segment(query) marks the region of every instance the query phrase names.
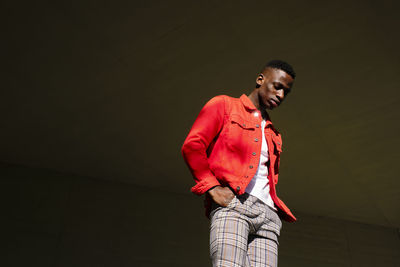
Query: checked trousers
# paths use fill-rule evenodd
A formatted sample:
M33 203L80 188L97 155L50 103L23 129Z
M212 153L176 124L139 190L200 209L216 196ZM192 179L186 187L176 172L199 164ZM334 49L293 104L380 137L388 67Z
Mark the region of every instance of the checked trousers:
M213 203L210 216L211 220L210 227L210 256L214 267L276 267L278 263L278 238L282 225L281 221L275 210L271 208L256 197L246 194L234 197L227 207L222 207L215 203Z

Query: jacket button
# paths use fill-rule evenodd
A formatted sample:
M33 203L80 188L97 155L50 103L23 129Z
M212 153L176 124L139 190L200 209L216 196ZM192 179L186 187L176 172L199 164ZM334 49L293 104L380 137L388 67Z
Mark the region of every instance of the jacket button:
M255 156L256 154L256 152L252 152L252 155Z
M259 124L256 124L256 128L259 128Z
M240 191L240 186L237 186L236 191Z
M245 178L248 178L248 175L245 175Z
M258 138L255 138L254 141L257 142L258 142Z
M246 127L246 124L242 124L243 127Z
M252 169L253 167L253 165L250 165L249 168Z

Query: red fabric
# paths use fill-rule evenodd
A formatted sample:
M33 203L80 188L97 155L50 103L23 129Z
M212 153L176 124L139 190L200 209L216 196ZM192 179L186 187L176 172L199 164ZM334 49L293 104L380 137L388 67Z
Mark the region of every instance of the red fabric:
M257 110L250 99L244 94L238 99L223 95L212 98L203 108L194 123L182 147L182 154L197 184L190 190L200 196L216 185L229 186L238 195L245 193L245 189L257 171L261 152L262 134L260 130L262 119L261 115L256 117L252 114ZM271 121L267 119L265 134L269 152L269 172L268 176L270 187L270 195L276 206L279 214L284 220L292 222L297 220L287 206L277 197L275 185L278 181L280 155L282 151L282 142L281 135L273 126ZM209 206L208 200L206 206Z

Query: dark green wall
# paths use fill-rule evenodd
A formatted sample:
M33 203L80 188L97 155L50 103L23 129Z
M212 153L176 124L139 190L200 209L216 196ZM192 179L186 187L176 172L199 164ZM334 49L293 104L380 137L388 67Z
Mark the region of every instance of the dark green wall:
M193 182L180 154L180 147L199 110L210 97L220 94L239 96L252 90L257 72L267 59L281 58L293 64L298 74L293 91L282 106L271 114L275 125L283 133L284 144L278 189L279 195L299 218L299 223L283 225L280 252L280 266L399 266L400 193L399 164L400 138L400 75L398 1L250 1L212 0L198 1L170 0L120 1L10 1L3 3L1 84L0 97L0 161L17 165L2 164L0 169L1 225L5 266L208 266L208 223L203 215L201 199L189 194Z
M178 193L187 193L193 182L180 154L180 147L196 116L207 100L216 95L225 94L237 97L252 90L257 73L266 60L280 58L292 63L298 74L292 92L278 109L271 112L272 120L283 136L283 151L278 189L279 195L292 210L390 227L400 227L400 206L399 158L400 142L400 112L399 39L398 1L237 1L226 0L210 1L159 0L137 1L102 1L9 1L4 4L5 21L3 35L2 74L0 97L0 161L42 168L47 168L93 177L160 188ZM154 163L155 152L159 159Z

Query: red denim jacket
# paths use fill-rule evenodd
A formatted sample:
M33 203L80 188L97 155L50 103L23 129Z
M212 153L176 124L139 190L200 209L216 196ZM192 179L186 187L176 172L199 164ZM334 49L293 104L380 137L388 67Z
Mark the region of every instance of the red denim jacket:
M197 184L190 190L200 196L216 185L229 186L238 195L245 193L245 189L257 171L260 158L262 139L261 124L262 116L254 116L254 112L259 112L249 98L243 94L239 99L223 95L212 98L203 108L194 123L182 147L182 154ZM269 152L269 172L268 176L270 187L270 195L278 209L278 213L284 220L292 222L297 220L287 206L277 197L275 185L278 181L280 155L282 151L282 142L281 135L273 126L271 121L267 119L265 130L265 135Z

